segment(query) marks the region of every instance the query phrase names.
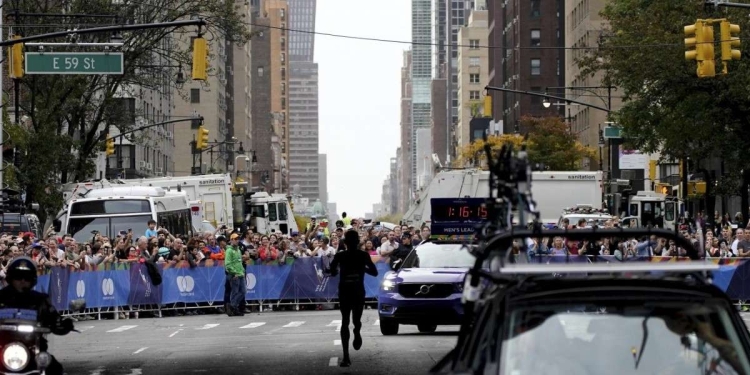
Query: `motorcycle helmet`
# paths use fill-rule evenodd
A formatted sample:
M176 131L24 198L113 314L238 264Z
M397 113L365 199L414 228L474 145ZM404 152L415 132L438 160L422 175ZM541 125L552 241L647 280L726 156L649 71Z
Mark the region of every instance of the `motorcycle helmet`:
M7 268L6 275L6 280L9 282L16 279L25 279L31 282L32 289L37 284L37 270L35 262L27 257L23 256L13 259Z

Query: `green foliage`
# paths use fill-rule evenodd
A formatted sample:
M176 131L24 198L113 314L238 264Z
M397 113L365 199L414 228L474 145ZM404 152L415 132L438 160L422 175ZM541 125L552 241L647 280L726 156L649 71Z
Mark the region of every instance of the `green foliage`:
M524 117L521 121L521 126L529 129L528 138L529 147L528 151L529 159L535 163L541 163L550 170L556 171L577 170L584 158L596 159L596 152L592 148L582 145L570 131L570 126L557 117L546 117L542 118Z
M90 75L28 75L21 80L19 101L22 117L20 124L6 125L13 144L25 155L15 177L19 187L27 192L27 201L39 202L47 213L56 211L62 203L59 192L53 187L57 184L85 180L91 177L95 169L93 159L103 147L103 136L108 125L114 125L123 132L135 128L135 121L118 96L139 98L151 91L175 91L174 80L178 69L168 66L181 65L183 73L189 79L191 70L190 37L197 35L197 26L180 28L164 28L123 32L124 74L108 76ZM12 5L23 13L78 13L116 16L116 21L111 18L66 18L22 17L12 32L25 36L35 35L69 29L80 29L121 24L146 24L184 20L200 14L209 24L201 30L210 44L219 42L224 35L238 45L244 44L250 37L248 22L244 17L244 4L211 0L156 0L116 2L109 0L73 0L62 2L55 0L20 0ZM111 33L78 36L78 42L108 42ZM136 112L136 117L142 116L153 122L163 121L156 107L148 113ZM55 52L87 50L91 47L54 47ZM139 143L150 142L142 135L134 135L131 141ZM50 42L64 42L64 38L44 40ZM177 93L185 98L188 87ZM14 101L4 103L12 108ZM7 178L13 177L11 173L6 173Z
M294 217L300 232L305 232L307 227L307 225L310 221L311 220L307 217L298 215L294 215Z
M749 159L745 152L750 145L750 134L747 130L750 113L750 64L744 52L742 60L729 63L729 75L720 76L721 62L717 61L717 77L704 79L696 78L696 61L686 61L684 55L685 48L683 27L703 18L726 18L742 26L743 49L747 52L748 29L746 25L747 13L741 10L731 9L713 14L706 13L702 1L667 1L611 0L602 12L602 17L610 22L611 31L600 38L600 48L591 50L577 59L585 77L601 71L605 74L604 84L612 84L619 87L619 93L624 95L625 104L615 116L630 144L646 152L660 152L664 159L689 157L698 161L713 157L723 157L728 170L747 168ZM718 24L715 29L715 40L720 40ZM716 44L716 56L720 55L720 47Z

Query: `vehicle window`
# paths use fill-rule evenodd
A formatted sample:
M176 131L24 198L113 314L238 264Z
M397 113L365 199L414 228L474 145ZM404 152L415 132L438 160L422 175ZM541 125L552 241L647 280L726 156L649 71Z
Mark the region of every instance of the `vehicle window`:
M630 215L634 216L638 216L639 215L638 204L631 204L630 207Z
M460 244L436 244L428 243L417 247L405 259L403 268L469 268L473 266L475 261L475 257L469 253L467 248Z
M28 219L18 214L4 214L1 218L2 222L0 224L0 232L6 233L10 233L27 232L31 230Z
M110 230L112 235L116 235L121 231L127 231L132 228L133 234L133 238L136 239L144 235L146 230L148 229L147 222L153 217L150 215L138 215L140 216L117 217L110 218ZM168 228L173 234L184 234L177 232L172 232L173 228Z
M545 373L594 374L610 373L613 368L620 374L742 374L750 372L750 366L726 310L699 305L681 308L671 306L658 309L649 303L650 308L636 305L630 307L612 306L589 306L580 308L547 306L516 310L510 314L508 330L502 345L502 374L541 374ZM529 356L524 353L547 353L542 356Z
M674 202L666 202L665 207L665 220L668 221L674 221L675 215L675 206Z
M268 205L268 213L269 221L276 221L278 220L277 216L276 205L272 203Z
M265 217L265 210L263 205L255 205L251 206L251 217Z
M279 220L284 221L288 219L288 217L286 209L286 204L284 203L278 203L278 212Z
M70 211L72 216L98 215L101 214L117 214L140 213L144 213L151 212L150 204L148 200L97 200L99 201L79 202L74 202L71 207Z
M109 230L109 219L100 217L98 218L73 218L69 220L67 233L69 233L79 242L83 242L91 240L93 237L92 231L96 230L100 233L107 236L111 236Z

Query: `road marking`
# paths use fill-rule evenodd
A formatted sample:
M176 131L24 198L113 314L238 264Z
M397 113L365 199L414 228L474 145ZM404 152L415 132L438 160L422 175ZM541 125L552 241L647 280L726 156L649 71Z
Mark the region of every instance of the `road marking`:
M133 368L135 369L131 369L131 373L127 375L142 375L142 369L138 368Z
M304 324L306 322L304 321L293 321L289 323L286 325L282 327L284 328L289 328L298 327Z
M337 366L338 364L338 357L331 357L329 361L329 365L330 367Z
M93 326L82 326L84 327L75 328L77 329L81 332L84 332L93 328L95 327Z
M125 325L120 327L107 331L108 333L121 332L137 327L137 325Z
M380 321L379 319L375 321L374 325L377 325L375 326L379 325Z
M149 348L147 347L143 347L137 350L132 354L135 354L133 355L138 354L146 350L147 349Z
M265 322L254 322L241 327L240 327L241 329L252 328L256 328L262 326L266 324Z
M169 335L170 338L175 336L176 335L181 331L182 331L182 329L178 329L178 330Z
M105 368L101 366L96 369L92 370L91 369L90 375L101 375Z
M334 340L334 346L338 346L342 345L342 341L340 340Z
M214 328L220 325L221 324L206 324L202 327L196 328L196 330L206 330Z
M339 332L341 331L342 324L342 320L334 320L329 324L328 323L327 327L336 327L336 331Z

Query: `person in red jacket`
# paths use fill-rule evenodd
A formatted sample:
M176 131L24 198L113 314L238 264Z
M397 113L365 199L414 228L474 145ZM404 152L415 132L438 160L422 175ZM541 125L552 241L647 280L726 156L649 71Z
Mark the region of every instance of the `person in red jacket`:
M270 262L278 260L280 257L279 251L275 247L271 246L269 237L264 235L261 239L261 244L258 250L258 255L261 261L265 263L266 262Z

